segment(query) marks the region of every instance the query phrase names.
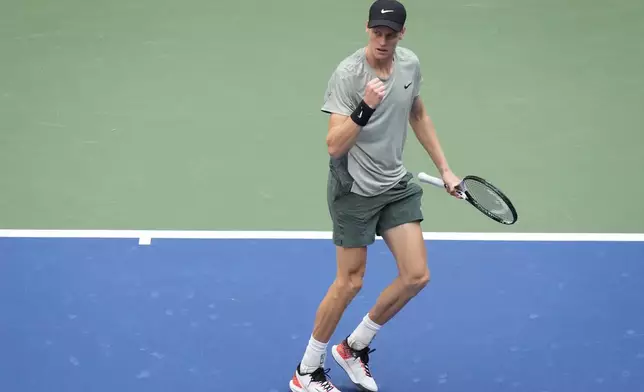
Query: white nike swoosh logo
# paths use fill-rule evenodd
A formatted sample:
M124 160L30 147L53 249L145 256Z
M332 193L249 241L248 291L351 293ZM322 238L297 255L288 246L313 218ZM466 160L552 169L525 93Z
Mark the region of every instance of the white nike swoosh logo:
M382 14L394 12L394 10L388 10L382 9L381 12Z

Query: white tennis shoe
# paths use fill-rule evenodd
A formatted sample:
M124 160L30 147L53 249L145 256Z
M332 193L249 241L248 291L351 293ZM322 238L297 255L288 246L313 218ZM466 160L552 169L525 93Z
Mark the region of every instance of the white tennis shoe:
M293 377L289 383L290 388L292 392L340 392L331 382L328 377L328 371L321 368L316 369L313 373L307 374L300 374L300 367L299 364Z
M355 350L349 346L347 338L339 344L332 347L332 353L333 357L340 367L345 370L352 382L364 390L371 392L377 392L378 388L369 368L369 354L376 350L371 350L367 347L361 350Z

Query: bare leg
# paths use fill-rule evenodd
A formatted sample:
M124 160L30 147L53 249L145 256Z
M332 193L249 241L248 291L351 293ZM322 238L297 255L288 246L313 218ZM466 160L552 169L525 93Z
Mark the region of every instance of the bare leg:
M366 268L367 248L346 248L336 247L337 259L337 270L336 277L319 306L317 311L312 335L317 340L321 342L328 342L347 307L356 295L361 289Z
M383 234L383 238L394 256L399 270L399 276L381 293L376 302L369 312L369 316L376 324L383 325L393 317L414 297L426 286L430 279L430 273L427 263L426 250L421 228L418 222L401 225L389 230Z
M317 310L312 334L300 364L301 374L313 372L323 366L325 362L327 345L343 314L349 304L361 289L366 268L367 248L348 248L336 247L337 259L337 267L336 278L327 291Z

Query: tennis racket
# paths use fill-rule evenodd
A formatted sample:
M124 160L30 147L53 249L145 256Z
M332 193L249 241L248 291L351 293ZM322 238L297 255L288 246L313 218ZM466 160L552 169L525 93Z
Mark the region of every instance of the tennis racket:
M490 218L502 224L511 225L515 223L518 219L517 211L507 196L496 187L482 178L472 175L468 175L462 179L461 183L457 186L457 192L460 198L465 200L484 214ZM422 172L417 175L419 182L430 184L440 188L445 188L445 184L441 179Z

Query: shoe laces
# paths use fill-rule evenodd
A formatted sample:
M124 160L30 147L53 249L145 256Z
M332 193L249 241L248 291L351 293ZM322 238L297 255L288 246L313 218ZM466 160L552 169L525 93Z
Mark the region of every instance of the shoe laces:
M334 387L327 378L330 371L330 369L317 368L311 375L311 382L315 382L320 384L325 391L333 391Z
M351 351L354 358L359 358L361 361L363 365L365 372L368 377L371 377L371 374L369 366L369 354L377 350L373 349L368 348L370 347L366 347L360 350L356 350L352 348L347 344L347 346Z

